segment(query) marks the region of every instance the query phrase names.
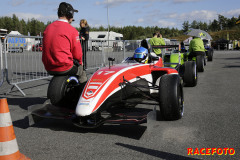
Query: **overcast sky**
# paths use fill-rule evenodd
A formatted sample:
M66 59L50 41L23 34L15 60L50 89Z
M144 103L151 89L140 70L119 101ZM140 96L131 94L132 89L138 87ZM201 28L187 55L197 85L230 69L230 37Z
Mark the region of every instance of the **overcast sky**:
M106 27L108 22L107 19L107 6L109 6L109 22L111 26L116 26L121 27L131 25L147 27L145 26L174 27L182 30L182 22L187 21L191 22L194 20L205 22L209 22L211 20L217 19L219 13L220 14L229 18L234 16L237 17L240 15L240 0L65 0L69 3L76 9L80 11L74 15L75 22L73 24L74 27L79 27L79 23L80 19L87 19L89 25L95 27L102 26ZM21 19L29 19L34 18L44 22L57 20L57 9L61 1L59 0L1 0L0 16L12 16L12 14L16 14Z

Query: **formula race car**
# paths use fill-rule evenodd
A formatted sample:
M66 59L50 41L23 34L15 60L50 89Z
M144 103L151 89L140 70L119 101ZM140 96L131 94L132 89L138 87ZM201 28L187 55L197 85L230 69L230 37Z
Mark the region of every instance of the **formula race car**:
M120 64L113 64L115 58L108 58L110 66L101 68L95 72L84 86L78 82L77 76L59 76L53 77L49 85L48 92L48 96L49 100L43 105L34 105L29 107L29 118L31 124L35 123L37 118L46 118L71 119L74 124L79 127L90 128L95 128L105 123L118 124L139 124L147 122L148 113L153 110L136 107L137 104L158 105L160 110L157 115L162 117L166 120L177 120L182 118L184 110L184 101L182 80L179 74L175 68L167 67L163 67L163 62L161 57L153 56L141 47L139 48L135 52L133 57L129 57Z
M185 49L185 46L183 42L181 45L181 53L185 54L184 55L184 60L187 61L195 61L196 63L198 73L199 72L204 72L204 65L205 67L207 63L206 63L208 58L207 55L209 54L206 52L203 53L205 54L198 54L194 56L191 59L189 55L191 54L190 53L189 51ZM210 59L210 54L209 57Z
M211 40L209 39L203 39L203 41L204 45L207 58L208 61L212 61L213 59L213 55L214 51L212 46L211 45Z
M179 74L182 78L185 86L193 87L197 85L198 74L197 73L197 67L196 60L188 60L188 54L187 52L179 51L179 45L163 45L161 46L153 46L153 48L157 48L166 49L166 51L162 53L163 55L162 54L164 65L165 66L175 68L179 73ZM197 58L195 57L194 57L195 59Z

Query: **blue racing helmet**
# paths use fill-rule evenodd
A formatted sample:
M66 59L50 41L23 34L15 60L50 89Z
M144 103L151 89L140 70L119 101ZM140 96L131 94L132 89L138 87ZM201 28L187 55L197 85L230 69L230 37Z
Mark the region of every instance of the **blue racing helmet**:
M148 50L147 49L143 47L140 47L136 49L134 54L133 57L137 62L142 63L147 63L148 59Z

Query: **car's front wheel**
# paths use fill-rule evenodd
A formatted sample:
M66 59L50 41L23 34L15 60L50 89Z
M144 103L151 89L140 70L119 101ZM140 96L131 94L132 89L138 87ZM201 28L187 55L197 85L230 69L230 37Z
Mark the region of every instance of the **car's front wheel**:
M48 91L47 96L52 104L60 107L75 108L83 88L84 87L80 86L84 84L79 84L78 79L74 76L54 76L51 80L48 87Z
M159 85L160 111L161 114L165 120L177 120L182 118L184 110L184 101L183 90L181 82L180 76L176 74L172 74L170 75L164 75L161 77Z

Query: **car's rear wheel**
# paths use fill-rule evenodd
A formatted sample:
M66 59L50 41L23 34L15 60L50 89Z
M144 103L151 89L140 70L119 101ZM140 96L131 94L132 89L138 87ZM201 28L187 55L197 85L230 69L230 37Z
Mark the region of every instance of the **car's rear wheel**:
M198 72L204 72L204 57L201 55L197 55L196 60L197 68Z
M210 50L208 52L208 61L212 61L213 57L213 52L214 51Z
M206 66L207 56L206 57L206 52L204 52L204 57L203 55L204 59L204 66Z
M197 80L198 76L197 73L196 62L194 61L188 61L184 63L184 70L183 79L186 86L188 86L193 87L197 85Z
M160 111L161 114L165 120L177 120L182 118L184 110L184 103L183 90L180 77L176 74L171 74L173 75L163 75L161 78L159 85Z

